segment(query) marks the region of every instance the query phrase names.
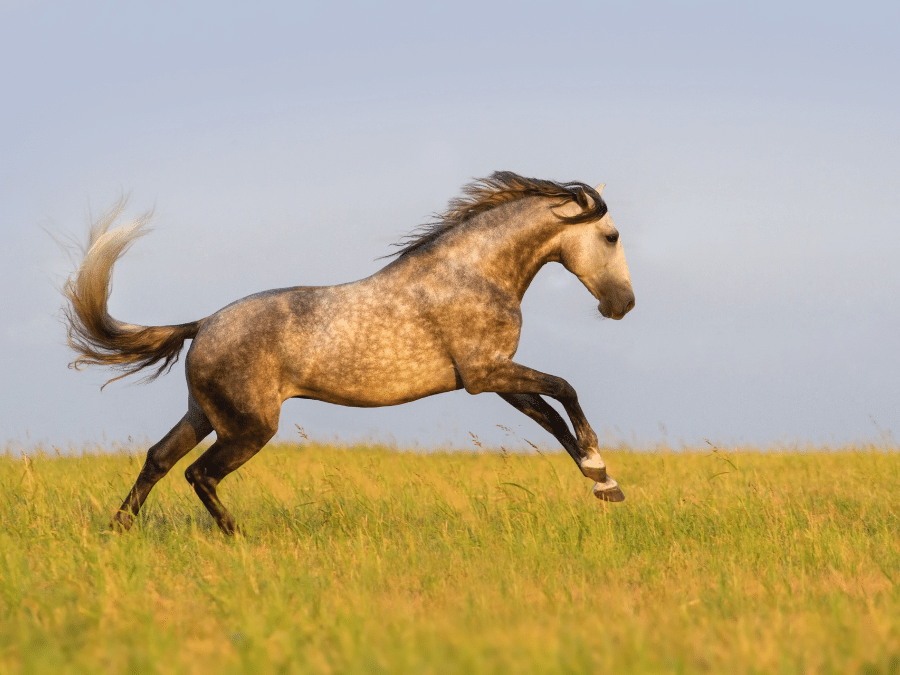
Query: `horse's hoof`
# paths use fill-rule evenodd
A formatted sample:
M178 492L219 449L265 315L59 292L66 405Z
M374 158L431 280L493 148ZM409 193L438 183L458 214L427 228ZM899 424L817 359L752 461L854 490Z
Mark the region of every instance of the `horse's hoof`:
M602 483L597 482L593 487L593 493L595 497L602 500L612 502L619 502L624 501L625 496L614 479L607 477L606 482Z
M583 458L580 462L579 466L584 476L604 485L607 480L606 466L599 454L592 456Z

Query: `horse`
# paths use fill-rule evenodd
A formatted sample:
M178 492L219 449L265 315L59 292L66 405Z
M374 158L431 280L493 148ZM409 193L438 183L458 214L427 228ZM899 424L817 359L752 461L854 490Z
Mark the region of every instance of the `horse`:
M172 369L187 339L193 341L184 360L189 399L184 417L148 451L138 479L110 523L113 530L128 531L153 487L183 457L214 430L217 439L185 472L186 479L225 535L239 533L237 523L216 494L218 484L262 449L277 432L282 403L289 398L312 399L353 407L391 406L462 388L472 395L492 391L553 435L594 485L594 496L613 503L625 499L616 481L608 475L595 434L580 407L575 389L564 379L513 362L520 338L522 297L539 270L548 262L558 262L575 275L597 300L601 316L620 320L634 307L635 299L620 237L601 195L603 185L533 179L504 170L466 185L444 212L401 239L387 266L367 278L333 287L300 286L268 290L238 300L205 318L180 325L142 326L117 321L107 311L113 265L148 228L149 214L114 228L125 207L124 198L93 222L80 265L63 286L68 343L78 356L69 367L106 366L123 371L107 383L149 368L146 382ZM571 421L574 436L559 413L543 399L546 395L560 402Z

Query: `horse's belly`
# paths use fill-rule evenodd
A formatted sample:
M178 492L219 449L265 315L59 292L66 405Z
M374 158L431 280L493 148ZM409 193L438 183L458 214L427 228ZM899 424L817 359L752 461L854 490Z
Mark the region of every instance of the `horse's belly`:
M394 353L382 354L350 351L345 353L332 353L326 358L312 362L306 359L305 367L300 369L293 383L297 391L291 395L312 398L342 405L362 407L371 407L397 405L435 394L458 389L457 375L452 363L448 358L434 354L401 355Z

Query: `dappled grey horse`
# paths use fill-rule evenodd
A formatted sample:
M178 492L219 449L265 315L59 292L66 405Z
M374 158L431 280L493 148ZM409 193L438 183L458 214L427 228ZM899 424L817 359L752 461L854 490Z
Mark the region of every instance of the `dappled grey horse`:
M69 344L80 354L71 366L107 365L124 371L120 378L154 366L147 380L166 372L176 361L186 339L194 339L186 357L188 413L150 450L135 484L112 521L114 529L128 529L155 484L185 455L214 430L217 440L185 471L187 479L220 528L229 535L237 531L235 520L216 495L219 482L255 455L277 432L282 402L290 398L314 399L347 406L368 407L395 405L462 388L472 394L494 392L554 435L588 478L595 480L594 495L609 502L625 499L600 456L597 437L583 414L573 387L566 380L514 363L522 322L520 303L533 278L546 262L560 262L597 298L602 316L620 320L634 305L634 296L621 241L597 186L526 178L505 171L466 185L463 197L452 200L447 211L406 238L393 261L369 278L337 286L275 289L248 296L201 320L181 325L148 327L123 323L110 317L107 308L113 264L146 229L148 216L110 230L125 206L122 201L94 222L82 263L64 287ZM572 422L574 438L565 421L541 396L558 399Z

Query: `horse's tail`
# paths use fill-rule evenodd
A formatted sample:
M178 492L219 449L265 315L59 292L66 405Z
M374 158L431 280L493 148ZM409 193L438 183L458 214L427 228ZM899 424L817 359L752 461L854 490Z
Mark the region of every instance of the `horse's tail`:
M106 383L128 376L149 367L157 366L143 381L150 381L167 371L177 360L186 340L196 336L202 321L170 326L138 326L120 322L109 315L107 304L111 289L111 277L114 264L137 239L148 233L148 225L152 214L148 213L133 221L110 231L111 227L124 210L126 201L123 197L90 226L89 240L79 267L69 278L62 289L67 301L62 310L67 329L68 344L80 355L69 364L69 368L80 369L92 365L110 366L124 372Z

